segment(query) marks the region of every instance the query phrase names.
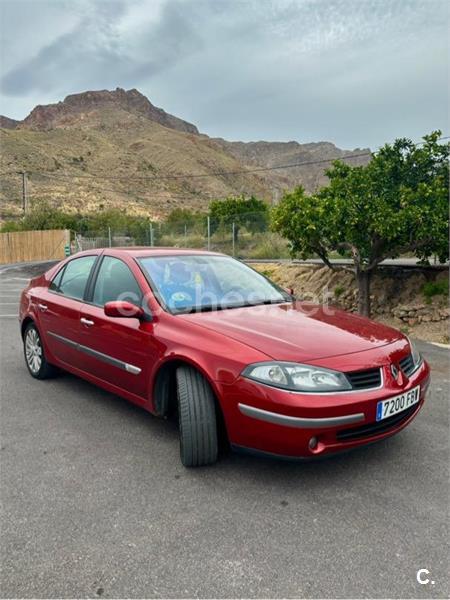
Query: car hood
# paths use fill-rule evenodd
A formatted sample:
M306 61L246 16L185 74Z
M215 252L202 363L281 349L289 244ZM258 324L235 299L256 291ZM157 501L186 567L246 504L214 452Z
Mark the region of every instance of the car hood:
M282 304L257 306L200 313L194 313L180 316L203 327L214 331L252 347L274 359L299 362L365 351L391 343L404 337L399 331L368 319L333 308L297 302Z

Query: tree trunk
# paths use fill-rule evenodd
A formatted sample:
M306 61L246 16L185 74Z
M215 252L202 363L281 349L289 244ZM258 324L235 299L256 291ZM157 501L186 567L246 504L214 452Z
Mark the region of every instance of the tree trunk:
M358 313L364 316L370 317L371 308L370 303L370 287L372 271L362 270L356 272L356 276L359 294L358 301Z

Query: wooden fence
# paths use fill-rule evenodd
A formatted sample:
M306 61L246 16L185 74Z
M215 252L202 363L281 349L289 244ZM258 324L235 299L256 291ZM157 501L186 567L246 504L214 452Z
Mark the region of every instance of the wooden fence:
M70 234L69 230L45 230L41 231L28 231L5 233L0 233L0 264L43 260L62 259L65 255L65 247L70 245Z

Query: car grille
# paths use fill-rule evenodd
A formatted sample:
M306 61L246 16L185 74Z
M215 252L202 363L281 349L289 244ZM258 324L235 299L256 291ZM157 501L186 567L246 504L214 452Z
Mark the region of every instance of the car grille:
M386 432L405 421L418 409L418 405L416 404L405 410L393 416L378 422L366 424L361 426L343 430L337 432L336 437L338 441L346 441L374 436Z
M353 389L358 390L368 389L373 388L378 388L381 384L381 373L380 368L374 368L368 370L358 371L346 373L345 374L351 385Z
M410 354L405 357L399 361L399 365L404 374L408 376L408 377L414 372L415 368L414 362L413 359L412 354Z

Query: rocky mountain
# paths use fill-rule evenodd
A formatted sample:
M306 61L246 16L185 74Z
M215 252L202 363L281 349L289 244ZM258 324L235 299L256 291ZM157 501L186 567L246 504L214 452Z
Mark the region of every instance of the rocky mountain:
M44 106L36 106L23 121L0 117L0 142L2 150L2 178L0 191L1 219L19 217L22 198L22 179L18 172L27 171L27 191L31 203L46 201L68 210L95 211L105 207L117 207L133 213L160 218L176 207L182 206L197 210L206 210L210 200L233 194L254 194L270 202L284 191L302 183L309 192L326 182L324 171L330 162L319 162L350 154L330 143L302 144L295 142L230 142L200 134L196 126L157 108L137 90L117 90L90 91L68 96L61 102ZM299 167L251 173L254 168L294 164L298 162L315 163ZM357 149L353 161L368 160L357 156L362 152Z
M271 171L262 172L261 174L268 184L276 192L297 186L300 182L307 191L313 192L328 182L324 170L330 166L330 161L345 156L348 163L354 165L367 163L369 159L370 149L343 150L328 142L321 142L301 144L295 141L285 142L269 142L265 141L251 142L231 142L216 137L215 141L225 150L230 153L243 164L250 168L266 167L277 168ZM280 168L284 165L293 165L304 162L304 166L289 168Z
M0 128L11 129L15 129L20 123L20 121L15 120L2 115L0 115Z
M72 124L82 120L94 111L101 111L107 109L121 109L135 115L144 117L165 127L179 131L198 134L198 129L193 125L166 112L162 109L154 106L149 100L136 89L126 90L119 88L113 91L104 90L98 91L90 91L69 95L62 101L55 104L36 106L22 122L17 122L16 127L40 130L48 130Z

